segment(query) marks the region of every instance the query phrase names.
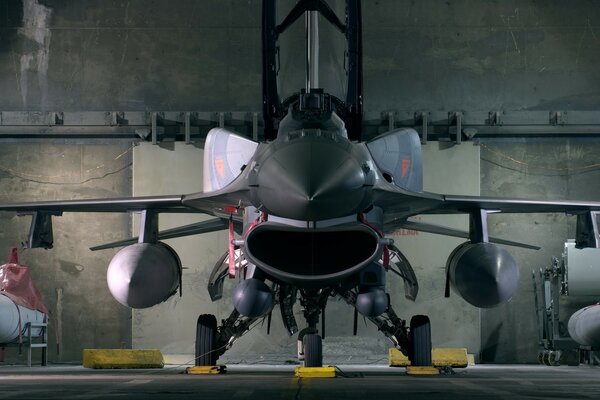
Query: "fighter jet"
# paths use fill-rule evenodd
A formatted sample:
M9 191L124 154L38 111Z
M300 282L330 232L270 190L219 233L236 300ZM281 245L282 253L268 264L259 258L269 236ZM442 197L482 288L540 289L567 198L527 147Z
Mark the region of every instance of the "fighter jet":
M404 278L406 298L414 299L418 291L417 280L408 260L384 234L402 228L466 238L449 256L446 269L447 285L475 307L493 307L510 299L516 290L519 270L511 254L496 244L532 247L488 236L487 215L492 213L562 212L577 215L577 247L598 247L599 240L596 215L600 210L600 202L516 199L447 195L423 192L421 145L418 133L412 129L395 130L367 141L361 141L362 103L362 74L361 1L347 0L343 22L324 0L300 0L279 24L274 0L263 0L263 112L266 140L259 143L220 128L209 131L204 150L204 192L163 196L0 204L0 209L32 214L29 247L52 247L52 217L67 212L142 212L140 232L138 238L99 246L93 249L124 246L109 263L107 277L109 289L117 301L132 308L150 307L171 298L181 285L182 265L174 250L159 240L220 230L230 230L226 250L211 274L208 289L213 300L223 297L223 282L228 276L242 279L233 290L234 311L219 323L214 315L200 314L196 326L196 365L211 365L259 319L269 317L278 305L286 329L291 335L298 333L298 355L306 367L322 366L322 330L318 322L329 298L339 297L376 325L415 365L431 365L431 336L429 319L423 315L413 316L409 324L395 313L385 288L387 272L395 272ZM336 97L315 86L317 70L311 63L317 50L316 14L346 37L346 98ZM278 92L278 41L282 33L303 16L307 24L306 87L282 101ZM160 213L206 213L216 218L159 233L157 220ZM426 214L468 214L471 222L468 232L424 223L411 217ZM307 324L300 332L292 308L299 301Z

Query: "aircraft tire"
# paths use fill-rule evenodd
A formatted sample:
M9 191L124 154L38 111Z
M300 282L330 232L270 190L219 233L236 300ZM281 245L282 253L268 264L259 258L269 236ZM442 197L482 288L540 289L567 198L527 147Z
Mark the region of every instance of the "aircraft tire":
M555 351L551 351L549 355L549 362L550 366L559 366L561 365L560 360L561 360L562 352L559 350L553 350Z
M431 366L432 362L431 351L432 351L431 336L431 326L429 318L424 315L416 315L411 318L410 328L410 356L411 366Z
M217 320L215 316L211 314L203 314L198 317L196 333L195 360L195 366L215 366L218 356L215 350L217 327Z
M323 363L322 350L322 339L320 335L316 334L307 334L303 337L304 355L304 367L322 367Z

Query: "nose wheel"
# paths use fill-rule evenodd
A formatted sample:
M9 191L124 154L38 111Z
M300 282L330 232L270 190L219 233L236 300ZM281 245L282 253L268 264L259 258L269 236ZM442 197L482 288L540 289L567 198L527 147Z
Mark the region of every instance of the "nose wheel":
M302 338L303 347L304 367L323 367L322 346L322 339L320 335L316 334L307 334Z

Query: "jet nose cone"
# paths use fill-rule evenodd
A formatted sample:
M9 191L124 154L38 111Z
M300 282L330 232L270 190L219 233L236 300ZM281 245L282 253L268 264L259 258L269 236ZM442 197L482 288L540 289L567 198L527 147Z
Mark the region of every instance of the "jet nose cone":
M365 172L356 158L343 146L332 141L305 140L282 148L264 161L258 175L258 185L259 201L270 213L281 217L302 220L323 220L348 215L362 211L361 205L365 200Z

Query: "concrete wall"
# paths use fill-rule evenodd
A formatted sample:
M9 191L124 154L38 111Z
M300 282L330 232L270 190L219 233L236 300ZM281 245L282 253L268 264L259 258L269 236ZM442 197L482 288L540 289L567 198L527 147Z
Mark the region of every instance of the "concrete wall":
M419 295L416 302L412 303L404 298L403 282L395 277L389 277L388 289L396 301L398 313L408 320L414 314L425 314L430 316L432 327L432 340L435 347L465 347L477 357L480 351L480 325L479 310L465 302L458 294L452 292L449 298L444 298L446 280L445 269L447 259L453 249L466 240L438 235L400 230L391 236L399 248L405 253L412 265L419 281ZM452 146L442 142L423 145L424 190L438 193L479 195L479 147L469 143L458 146ZM424 216L416 217L425 222L468 230L468 216Z
M564 140L540 139L534 141L516 140L488 140L483 142L481 152L481 195L552 199L585 200L599 201L600 197L600 187L597 183L600 178L600 145L596 139L580 139ZM498 308L482 311L482 357L484 361L502 362L535 362L537 355L537 329L531 273L551 264L551 256L561 257L566 239L575 237L575 217L558 214L533 214L528 216L516 215L491 215L489 219L490 234L540 246L540 251L508 248L520 266L521 277L518 291L511 302ZM597 302L598 298L574 297L562 297L561 302L561 319L565 324L572 313L582 307Z
M16 0L3 2L0 8L0 85L0 110L261 110L261 67L260 0L165 1L123 0L77 2L60 0ZM595 1L579 0L570 2L521 0L486 2L471 0L437 1L382 0L363 2L363 26L365 110L378 112L386 109L513 110L542 109L594 110L600 106L600 72L599 9ZM286 81L297 82L285 90L298 91L303 83L303 49L289 51L286 47L281 59ZM325 40L322 60L326 65L322 83L338 88L340 78L331 73L340 62L332 56L340 42L326 36L330 30L323 28ZM289 8L293 0L281 0L279 9ZM334 9L343 10L341 0L334 0Z
M63 217L53 217L55 247L51 250L35 249L22 251L20 257L21 263L29 266L33 280L39 289L50 312L49 357L50 362L80 360L82 348L118 348L131 346L131 312L113 299L106 286L106 269L114 251L91 252L88 247L128 237L130 229L130 217L123 214L66 213ZM131 144L97 145L5 144L0 145L0 203L67 199L117 197L131 194ZM11 213L2 212L0 218L0 263L4 264L11 246L20 247L20 243L27 240L30 217L18 217ZM17 349L9 349L7 355L13 360ZM58 338L61 344L59 355L55 344ZM25 352L19 362L24 362Z
M597 37L600 9L595 1L538 1L522 0L493 2L472 0L446 1L427 0L423 1L392 1L364 2L364 37L365 99L366 109L375 111L397 107L403 109L440 109L482 111L498 110L533 110L560 109L595 110L600 106L600 73L596 67L600 61L600 42Z
M166 241L180 254L184 268L183 285L183 297L176 296L165 302L150 309L133 311L133 345L137 348L159 348L167 355L179 355L178 361L185 362L193 360L196 320L200 313L216 313L218 321L232 312L231 290L237 281L226 280L224 298L219 302L211 303L206 288L209 276L216 261L227 249L227 233L221 232ZM465 303L457 294L448 299L444 299L445 276L444 269L447 257L461 241L436 235L420 234L400 230L391 236L413 265L420 284L420 292L415 304L405 299L403 281L389 273L388 290L392 297L392 302L399 316L408 320L415 314L429 314L433 325L433 340L436 346L464 346L478 355L480 343L479 311ZM189 145L177 143L172 151L148 144L137 146L134 151L133 178L133 194L138 195L156 195L199 191L202 187L202 150ZM363 362L367 360L385 360L390 343L370 322L359 321L359 336L352 337L353 310L340 300L331 299L326 312L326 336L324 351L325 359ZM479 194L479 147L469 144L451 147L431 143L424 147L424 190L475 195ZM266 327L258 327L238 341L226 356L229 361L263 362L293 360L296 352L296 337L289 337L284 329L277 307L273 316L271 336L266 336ZM203 218L195 215L162 215L160 219L161 230L186 224ZM435 223L467 229L469 225L465 216L439 217L422 218ZM306 325L303 316L298 307L296 316L300 329ZM454 171L463 171L459 177ZM331 251L343 251L343 247Z

